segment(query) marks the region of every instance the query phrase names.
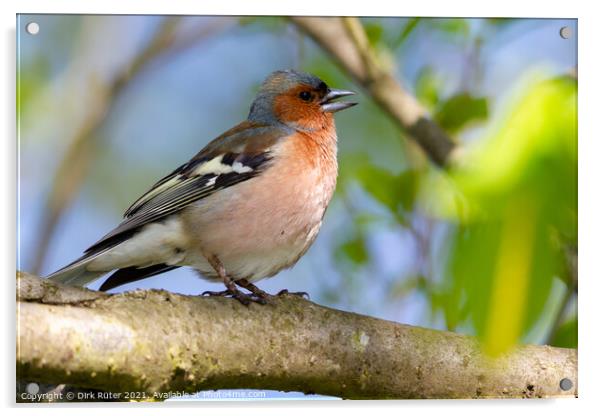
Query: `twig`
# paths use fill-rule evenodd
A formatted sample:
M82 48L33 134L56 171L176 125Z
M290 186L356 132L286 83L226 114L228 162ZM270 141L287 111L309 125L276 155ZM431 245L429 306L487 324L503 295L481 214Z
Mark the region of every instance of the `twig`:
M382 68L374 52L369 45L366 34L358 18L296 17L291 17L291 21L306 33L319 45L334 58L341 68L366 90L380 107L392 117L394 121L420 145L433 162L440 166L444 166L450 162L450 156L455 145L449 136L432 120L428 116L425 110L412 95L407 92L395 78L393 73Z

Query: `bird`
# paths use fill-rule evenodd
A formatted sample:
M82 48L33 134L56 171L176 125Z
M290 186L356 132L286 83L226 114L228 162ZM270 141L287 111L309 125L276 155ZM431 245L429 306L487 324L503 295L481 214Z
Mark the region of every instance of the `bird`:
M157 182L128 208L121 223L89 248L76 260L48 276L50 280L69 285L84 286L113 271L98 289L104 291L181 267L191 267L205 280L224 283L225 291L205 291L202 295L231 297L246 305L255 302L265 304L271 295L257 287L255 283L295 264L314 242L335 189L338 171L337 156L337 136L333 113L352 107L358 103L336 100L356 93L352 91L331 88L321 79L310 73L289 69L272 72L262 83L251 105L247 119L212 140L191 159ZM290 293L285 288L276 295Z

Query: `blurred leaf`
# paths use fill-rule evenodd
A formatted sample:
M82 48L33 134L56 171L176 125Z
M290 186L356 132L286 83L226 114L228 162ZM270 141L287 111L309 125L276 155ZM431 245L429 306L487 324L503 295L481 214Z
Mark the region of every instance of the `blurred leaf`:
M369 257L368 253L366 249L365 242L363 236L358 234L352 239L344 243L340 247L341 253L343 254L354 263L357 265L363 265L368 261Z
M439 90L441 86L441 83L433 70L430 66L425 66L420 72L417 77L415 91L416 91L416 95L420 102L430 110L436 107L439 102Z
M17 88L17 115L22 116L24 111L26 111L31 99L39 95L48 81L50 72L50 65L45 55L36 55L30 64L24 67L19 68Z
M452 248L448 276L451 280L447 282L447 297L444 308L446 323L449 328L454 328L467 318L471 319L477 334L483 334L485 326L485 312L490 302L492 279L487 277L492 275L494 270L495 257L498 246L500 227L496 222L474 224L469 227L458 227L452 235Z
M446 318L453 325L461 320L460 312L465 306L478 335L483 339L485 350L491 355L498 355L507 351L538 322L550 295L553 277L564 273L565 243L571 243L570 238L559 245L557 235L576 237L576 193L577 171L576 144L576 82L568 77L549 81L532 83L513 107L496 132L475 151L466 157L463 164L451 170L451 177L472 208L462 224L452 234L452 244L448 279L449 301L445 308Z
M285 17L279 16L244 16L239 18L238 23L239 21L240 26L254 28L256 28L262 31L267 31L278 32L282 31L287 27L288 21Z
M429 19L430 23L434 28L443 32L447 34L452 35L463 37L468 37L470 30L469 24L467 20L462 18L448 18L442 19L436 18L438 19Z
M432 217L438 218L450 222L463 222L472 215L471 210L477 209L468 199L453 177L447 172L433 169L429 169L420 179L418 199L421 207L425 213Z
M375 199L387 207L396 217L400 222L404 222L402 209L408 211L412 209L417 193L417 172L408 170L396 175L384 169L371 165L366 165L357 170L357 178L360 182L363 188Z
M368 38L369 43L374 46L381 42L383 37L384 29L380 23L372 22L362 24Z
M411 170L406 170L397 176L402 192L400 197L400 201L403 207L406 211L410 211L414 208L414 204L417 196L418 188L419 172Z
M561 325L557 330L553 338L549 344L556 347L571 348L576 348L578 344L578 323L576 318L572 318Z
M497 356L507 351L517 343L522 333L525 319L530 276L532 272L533 253L536 239L537 208L530 197L516 199L508 205L503 215L500 238L492 275L491 298L486 313L486 321L483 335L485 352L492 356ZM543 289L537 288L540 293Z
M545 214L552 217L554 224L565 229L562 235L576 235L577 159L577 149L576 80L567 77L535 83L524 93L508 116L503 119L495 134L465 158L464 169L460 168L453 175L456 182L466 195L486 212L499 214L508 198L518 192L534 193L537 198L547 202L543 206L555 208L543 210Z
M400 32L398 36L393 45L393 49L395 49L402 45L409 36L416 28L420 22L421 18L415 17L407 20L407 22Z
M395 175L384 169L371 165L366 165L358 170L357 177L365 190L373 197L391 210L392 212L397 213L401 198L402 190Z
M504 27L521 20L522 19L508 18L488 18L487 17L486 22L493 26Z
M358 214L354 216L354 221L357 226L361 229L366 229L363 227L366 227L380 219L380 217L376 215L368 213L358 213Z
M485 120L488 115L488 103L487 98L481 97L474 97L468 93L463 92L459 94L455 95L441 103L441 104L434 114L434 118L442 128L452 134L457 132L471 122Z

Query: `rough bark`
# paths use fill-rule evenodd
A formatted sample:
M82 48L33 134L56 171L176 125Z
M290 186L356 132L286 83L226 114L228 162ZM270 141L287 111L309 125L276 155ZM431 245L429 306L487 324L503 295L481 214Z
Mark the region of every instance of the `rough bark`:
M483 357L476 339L452 333L409 326L324 307L294 296L278 298L265 305L252 304L248 308L231 299L179 295L160 290L136 291L113 295L60 285L25 273L19 273L17 302L18 328L17 351L17 375L19 379L54 384L65 383L76 386L114 392L144 392L144 398L153 398L154 393L194 391L226 388L267 389L313 393L350 398L444 398L577 396L577 354L575 350L540 346L521 346L513 353L496 360ZM573 385L567 392L560 389L560 380L569 378Z
M455 144L439 125L430 119L426 111L420 104L396 79L393 73L382 66L369 45L367 37L361 24L357 18L325 17L291 17L291 21L323 48L339 65L348 74L365 89L375 101L406 132L415 140L430 158L434 162L438 165L443 166L449 162Z

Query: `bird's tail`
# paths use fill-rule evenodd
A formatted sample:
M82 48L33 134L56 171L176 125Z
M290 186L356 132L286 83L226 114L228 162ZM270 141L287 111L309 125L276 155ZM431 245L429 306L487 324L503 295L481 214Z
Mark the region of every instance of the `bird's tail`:
M95 259L99 253L93 256L85 255L64 267L47 276L48 279L61 283L74 286L84 286L96 280L108 272L106 271L92 271L88 270L89 263Z

